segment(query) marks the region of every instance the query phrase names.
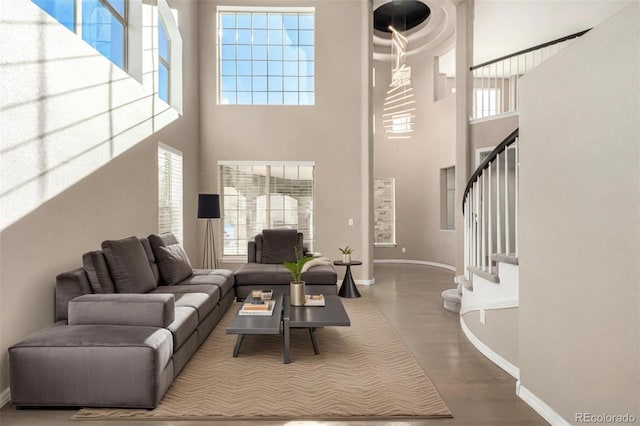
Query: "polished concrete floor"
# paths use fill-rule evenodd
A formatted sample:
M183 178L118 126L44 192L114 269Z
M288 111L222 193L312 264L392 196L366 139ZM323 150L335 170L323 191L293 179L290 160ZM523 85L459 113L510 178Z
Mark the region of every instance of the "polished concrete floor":
M545 421L515 395L515 380L481 354L467 341L460 328L458 315L445 310L442 306L441 291L453 287L453 273L439 268L416 265L398 265L382 264L375 267L376 284L372 286L359 286L362 295L371 298L400 335L417 360L430 377L453 414L452 419L381 422L362 421L336 422L314 421L271 422L217 421L169 421L152 423L161 426L211 425L220 426L226 425L241 426L256 424L260 426L293 425L309 426L314 425L387 425L391 426L436 425L502 425L506 426L529 425L547 425ZM0 412L0 426L73 425L97 424L101 426L123 426L128 422L112 421L87 422L71 420L74 410L16 410L8 404Z

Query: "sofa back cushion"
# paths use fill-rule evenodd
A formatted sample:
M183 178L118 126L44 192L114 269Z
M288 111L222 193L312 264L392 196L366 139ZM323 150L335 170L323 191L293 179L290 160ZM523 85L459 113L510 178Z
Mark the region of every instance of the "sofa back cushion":
M155 234L149 235L148 239L156 259L163 283L167 285L175 285L192 276L193 272L192 266L187 254L172 233L166 233L161 235Z
M115 288L118 293L145 293L156 288L157 284L147 256L140 240L136 237L130 237L122 240L109 240L102 242L102 249L104 253Z
M100 251L91 251L82 256L83 267L87 275L91 287L94 293L98 294L111 293L115 293L115 286L111 278L104 254Z
M156 285L160 285L161 279L157 262L151 247L150 243L147 238L141 238L140 241L142 244L146 254L156 282Z
M86 273L82 267L77 269L59 274L56 278L55 301L55 321L68 320L68 305L70 301L79 296L93 293Z
M301 236L295 229L265 229L262 233L261 263L268 264L280 264L286 261L295 262L296 256L303 257L303 244ZM256 244L256 250L259 250L258 244Z

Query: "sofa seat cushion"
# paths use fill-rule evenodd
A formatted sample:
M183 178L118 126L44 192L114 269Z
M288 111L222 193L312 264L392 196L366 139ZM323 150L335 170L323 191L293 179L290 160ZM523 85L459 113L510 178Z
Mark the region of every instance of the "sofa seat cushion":
M122 293L145 293L155 288L157 284L146 253L142 244L137 237L132 237L120 240L107 240L102 243L102 248L117 292Z
M230 291L233 291L233 287L235 282L234 276L232 271L219 269L215 270L205 270L201 269L199 270L195 270L193 275L180 283L180 285L214 285L220 288L221 298Z
M191 307L185 306L180 307L176 306L175 311L175 320L167 328L173 334L173 342L174 352L178 350L188 339L193 332L197 329L198 323L198 317L197 310Z
M200 323L214 308L219 299L219 293L216 293L212 296L202 293L184 293L180 294L175 294L175 307L191 307L197 311L198 323Z
M207 285L204 284L200 285L195 285L163 286L159 286L154 290L149 293L174 294L176 297L181 294L194 293L202 293L207 295L212 299L213 303L217 303L222 297L220 290L217 286L213 285Z
M109 348L146 347L155 352L155 366L157 371L161 372L169 362L174 352L173 337L167 329L162 328L139 326L95 325L66 325L60 322L41 330L31 335L24 340L12 346L10 351L20 348L70 348L77 347L88 348L105 347ZM92 360L80 360L85 363Z
M291 275L284 265L272 264L266 264L248 263L241 266L235 273L235 279L236 285L258 285L260 286L289 284L292 279ZM324 266L315 266L301 276L304 282L309 285L324 285L326 284L335 285L337 281L337 275L334 268L329 265Z

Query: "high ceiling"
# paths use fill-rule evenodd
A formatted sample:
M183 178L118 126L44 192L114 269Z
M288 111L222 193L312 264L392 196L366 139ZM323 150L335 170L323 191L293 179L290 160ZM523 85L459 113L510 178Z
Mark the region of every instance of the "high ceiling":
M606 20L634 0L621 1L616 0L475 0L474 33L474 64L480 63L593 27ZM455 46L455 4L466 0L420 0L431 9L431 14L427 20L405 34L409 40L408 51L409 55L427 51L440 56ZM390 59L390 34L374 31L374 60ZM392 0L373 0L374 9Z

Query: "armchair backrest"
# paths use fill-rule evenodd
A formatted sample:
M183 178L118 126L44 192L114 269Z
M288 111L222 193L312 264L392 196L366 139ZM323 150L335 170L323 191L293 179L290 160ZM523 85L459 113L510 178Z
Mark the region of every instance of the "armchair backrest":
M274 264L280 264L286 261L295 261L297 257L293 247L297 247L297 256L303 257L304 247L303 234L294 229L264 229L262 233L255 236L254 240L248 242L248 261L253 263Z

